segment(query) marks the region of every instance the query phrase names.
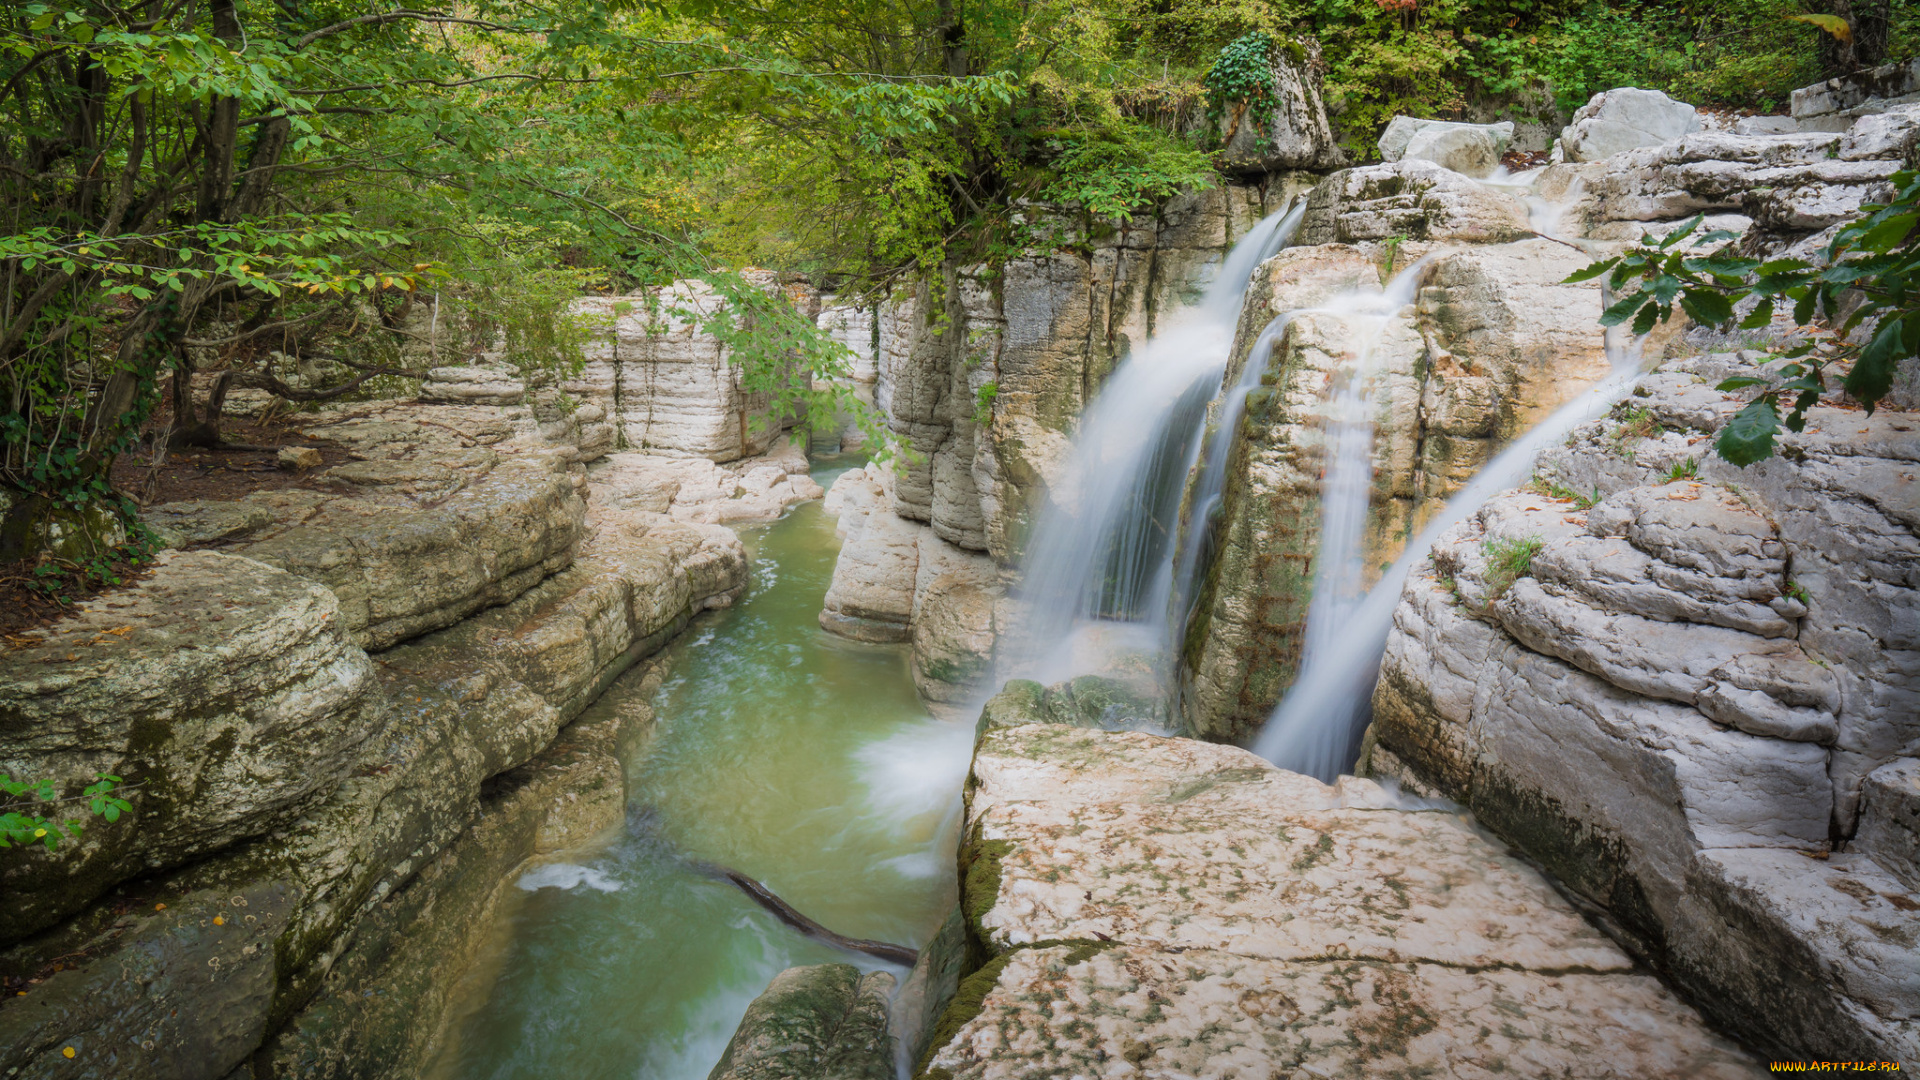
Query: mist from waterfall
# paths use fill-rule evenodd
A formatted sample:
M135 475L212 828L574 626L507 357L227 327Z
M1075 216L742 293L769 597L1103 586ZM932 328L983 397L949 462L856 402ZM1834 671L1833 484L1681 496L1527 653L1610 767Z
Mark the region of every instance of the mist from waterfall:
M1088 670L1077 652L1088 646L1086 631L1125 623L1145 651L1155 651L1165 641L1179 506L1186 479L1199 458L1207 407L1218 391L1230 355L1245 290L1254 270L1289 242L1304 213L1304 199L1261 220L1232 248L1198 304L1170 315L1165 325L1119 365L1086 409L1068 461L1035 522L1019 595L1025 645L1001 674L1051 682Z

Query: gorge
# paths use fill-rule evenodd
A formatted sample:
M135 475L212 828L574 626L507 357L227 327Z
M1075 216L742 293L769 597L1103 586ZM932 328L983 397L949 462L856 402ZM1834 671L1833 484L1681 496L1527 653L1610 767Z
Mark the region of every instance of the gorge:
M901 262L873 289L855 275L765 270L643 278L565 293L551 342L506 322L461 339L414 290L383 283L337 336L395 330L395 360L276 353L259 369L200 344L165 415L171 433L196 406L264 448L143 436L113 469L158 554L45 616L8 622L0 662L0 772L25 784L6 809L87 805L100 781L129 808L0 848L0 1075L13 1077L856 1080L1028 1077L1759 1076L1783 1060L1920 1068L1920 362L1897 341L1884 388L1860 390L1876 337L1843 324L1873 288L1863 269L1839 304L1766 307L1728 283L1907 257L1919 239L1920 60L1869 67L1794 90L1790 117L1710 112L1634 85L1496 124L1393 115L1356 151L1357 105L1330 111L1322 43L1267 40L1259 86L1219 112L1211 168L1120 214L1083 197L1007 197L1008 231ZM51 552L94 536L86 519L47 514L21 535ZM1778 404L1769 454L1729 460L1757 399ZM1817 387L1777 358L1803 342L1841 357ZM1883 246L1841 254L1870 217Z

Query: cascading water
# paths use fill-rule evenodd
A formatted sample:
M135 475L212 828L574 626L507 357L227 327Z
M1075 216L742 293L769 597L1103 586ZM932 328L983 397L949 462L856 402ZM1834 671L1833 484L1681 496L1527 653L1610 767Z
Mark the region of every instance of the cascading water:
M1125 621L1141 629L1150 648L1164 641L1167 604L1174 578L1171 556L1182 488L1197 458L1204 429L1202 418L1225 370L1246 285L1256 267L1289 242L1304 213L1304 201L1262 220L1233 248L1199 304L1181 313L1120 365L1085 412L1069 463L1040 515L1032 535L1021 593L1025 640L1032 645L1004 674L1050 680L1086 670L1074 657L1081 630L1098 621Z
M1612 373L1587 392L1556 411L1485 465L1413 539L1370 591L1361 594L1362 539L1371 485L1372 423L1345 424L1330 440L1327 477L1323 490L1322 530L1300 674L1261 731L1252 749L1280 767L1330 781L1354 764L1371 710L1371 697L1395 609L1407 577L1442 533L1470 517L1493 495L1518 485L1529 472L1539 451L1601 413L1628 388L1638 375L1638 353L1609 332L1605 340ZM1529 214L1540 236L1550 239L1561 208L1528 196ZM1499 186L1528 187L1505 179Z

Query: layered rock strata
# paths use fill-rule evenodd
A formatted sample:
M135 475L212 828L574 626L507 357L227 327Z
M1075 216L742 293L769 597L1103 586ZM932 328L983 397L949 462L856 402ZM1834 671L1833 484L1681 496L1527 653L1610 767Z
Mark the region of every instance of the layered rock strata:
M1272 316L1322 305L1344 290L1377 291L1390 270L1428 256L1412 304L1380 329L1344 313L1307 311L1294 317L1271 351L1261 388L1248 397L1219 510L1207 530L1214 563L1187 616L1180 706L1191 729L1209 738L1244 740L1267 717L1298 665L1317 548L1326 418L1333 387L1366 365L1375 381L1375 478L1363 559L1370 568L1390 562L1416 527L1506 442L1607 372L1597 285L1565 285L1564 278L1619 242L1671 231L1703 213L1709 226L1746 234L1742 245L1761 252L1815 256L1862 205L1890 194L1889 178L1920 154L1920 105L1879 102L1842 132L1745 135L1689 129L1691 108L1641 91L1615 90L1599 96L1575 118L1598 162L1557 164L1538 173L1529 192L1553 207L1531 215L1513 190L1479 184L1430 162L1407 160L1335 173L1312 192L1296 245L1256 272L1238 335L1230 384ZM1601 125L1630 120L1646 138L1610 144ZM1887 400L1911 404L1914 374L1907 372ZM1658 356L1675 329L1669 325L1639 348ZM1536 229L1578 241L1531 238Z
M981 960L938 1025L919 1075L930 1078L1132 1074L1372 1076L1429 1070L1538 1076L1758 1076L1757 1066L1579 916L1537 872L1488 843L1452 811L1399 809L1381 787L1349 778L1334 788L1275 768L1244 751L1181 739L1030 723L984 730L969 781L962 906Z
M147 581L97 600L0 659L4 711L18 730L4 770L76 788L100 771L123 776L135 811L52 853L22 852L1 870L20 918L6 927L0 966L28 989L0 1002L0 1066L11 1075L214 1077L411 1074L506 871L539 852L578 844L622 820L625 784L618 753L646 728L645 707L571 724L610 681L663 644L700 609L728 604L745 584L745 552L731 531L627 505L628 494L588 480L576 444L552 445L503 408L414 409L390 404L376 413L357 407L315 425L358 451L329 490L284 489L226 505L173 506L156 513L179 543L222 546L165 553Z
M583 372L563 382L567 392L603 408L618 431L617 448L727 462L764 453L794 419L774 412L769 391L749 388L714 320L724 313L726 301L708 285L697 281L682 281L665 288L632 296L583 298L575 303L575 312L595 325ZM769 291L783 290L806 318L819 316L819 295L803 283L785 283L765 273L754 283Z
M842 545L820 617L822 628L842 636L869 642L912 642L912 673L922 697L936 709L963 705L983 689L991 674L997 608L1004 597L999 571L990 558L948 543L927 526L902 518L892 507L893 472L884 465L873 465L843 473L827 496L825 511L837 516Z
M1711 388L1729 375L1753 373L1755 354L1707 356L1665 364L1614 412L1543 455L1535 489L1497 498L1435 545L1428 567L1407 583L1377 688L1367 769L1460 801L1605 913L1611 927L1728 1028L1776 1058L1920 1061L1920 880L1914 876L1916 767L1920 743L1920 421L1912 412L1815 407L1803 434L1783 434L1777 457L1743 470L1712 457L1709 439L1743 402Z
M1292 680L1298 662L1319 542L1321 480L1336 386L1357 378L1371 387L1374 489L1365 532L1365 565L1390 563L1408 537L1506 443L1608 372L1598 287L1561 283L1590 260L1576 248L1542 238L1510 239L1525 232L1526 209L1512 197L1420 160L1336 174L1310 195L1302 235L1312 246L1290 247L1256 270L1248 291L1227 382L1238 383L1247 364L1265 365L1241 415L1212 417L1213 423L1237 423L1218 509L1205 527L1213 560L1186 619L1181 707L1189 728L1204 737L1239 741L1258 728ZM1351 298L1376 305L1396 265L1418 275L1410 305L1385 315L1356 310ZM1426 243L1386 246L1371 238L1346 243L1334 237L1375 237L1393 230L1432 238ZM1268 354L1250 355L1269 322L1288 319Z

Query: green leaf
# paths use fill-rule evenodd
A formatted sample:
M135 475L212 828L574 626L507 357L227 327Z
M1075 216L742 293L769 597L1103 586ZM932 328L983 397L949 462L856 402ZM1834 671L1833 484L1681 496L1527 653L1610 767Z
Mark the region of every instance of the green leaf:
M1733 306L1725 297L1716 292L1700 289L1687 289L1681 299L1681 305L1684 311L1697 322L1705 326L1717 328L1732 320L1734 315Z
M1604 274L1621 260L1617 258L1592 263L1563 279L1562 284L1572 284L1591 280Z
M1729 392L1757 385L1766 385L1768 380L1761 378L1742 376L1727 379L1716 385L1715 390L1722 392Z
M1633 322L1632 331L1636 336L1643 336L1650 332L1658 322L1663 320L1669 309L1664 309L1652 302L1648 302L1640 311Z
M1842 384L1846 392L1867 407L1870 412L1890 389L1896 366L1905 351L1903 344L1904 317L1891 317L1883 321L1871 340L1861 352L1852 370Z
M1770 397L1763 396L1750 403L1731 419L1716 439L1715 448L1720 458L1743 468L1770 457L1774 451L1774 442L1779 428L1780 418L1776 407Z
M1600 319L1601 326L1612 327L1628 320L1643 303L1652 306L1641 293L1636 292L1616 301L1603 312Z
M1817 27L1843 42L1851 43L1853 39L1852 25L1845 19L1836 15L1819 13L1788 15L1788 20L1804 22Z

